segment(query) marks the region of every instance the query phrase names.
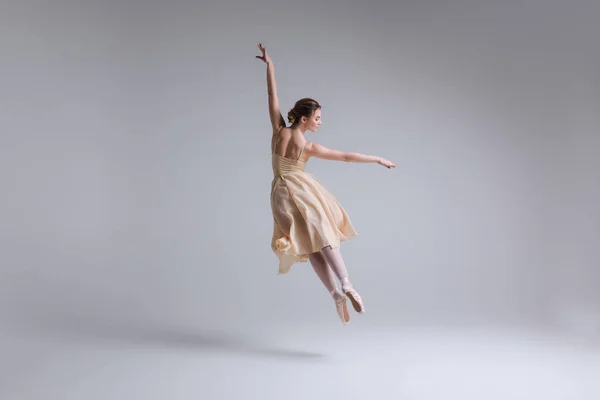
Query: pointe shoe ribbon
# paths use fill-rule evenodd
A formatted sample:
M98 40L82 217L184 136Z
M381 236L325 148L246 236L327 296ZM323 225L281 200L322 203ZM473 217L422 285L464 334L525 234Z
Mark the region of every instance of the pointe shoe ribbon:
M341 320L344 325L347 325L350 321L349 313L348 312L346 302L346 297L341 293L338 292L333 295L336 306L337 313Z

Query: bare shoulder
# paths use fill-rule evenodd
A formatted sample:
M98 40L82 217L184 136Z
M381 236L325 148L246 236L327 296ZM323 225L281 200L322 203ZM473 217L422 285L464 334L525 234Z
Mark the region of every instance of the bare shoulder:
M279 130L278 132L281 134L290 134L292 133L292 129L290 127L282 126Z
M316 151L318 151L319 147L323 147L322 146L315 142L309 141L307 139L305 147L305 152L308 153L312 154L313 153Z

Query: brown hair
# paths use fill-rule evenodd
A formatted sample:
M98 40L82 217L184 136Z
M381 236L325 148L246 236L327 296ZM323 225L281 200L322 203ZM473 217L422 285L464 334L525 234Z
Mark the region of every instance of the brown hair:
M309 98L304 98L297 101L292 109L287 113L288 120L292 125L299 121L301 117L310 117L316 110L321 108L321 106L316 100Z

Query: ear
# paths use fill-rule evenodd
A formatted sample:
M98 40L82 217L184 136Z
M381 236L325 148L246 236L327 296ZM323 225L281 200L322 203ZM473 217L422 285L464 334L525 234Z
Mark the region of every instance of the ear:
M308 119L304 116L302 116L301 119L302 123L305 123L307 120Z

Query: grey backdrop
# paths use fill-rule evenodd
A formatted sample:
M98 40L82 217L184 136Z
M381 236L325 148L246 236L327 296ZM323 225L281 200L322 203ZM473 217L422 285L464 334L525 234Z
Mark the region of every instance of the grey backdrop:
M277 261L270 249L272 223L269 202L271 176L265 66L255 58L260 40L275 62L279 95L284 114L299 97L312 96L323 104L323 127L307 138L335 148L383 156L398 164L392 172L374 164L348 164L312 159L307 166L345 206L360 236L341 247L352 279L365 300L369 313L352 321L367 328L394 325L500 324L593 329L598 326L600 283L598 268L600 177L600 77L598 3L588 1L485 2L472 0L370 1L160 1L7 2L0 9L1 216L0 308L3 329L88 321L86 326L153 324L191 331L284 330L339 325L333 304L309 264L297 264L288 275L277 276Z

